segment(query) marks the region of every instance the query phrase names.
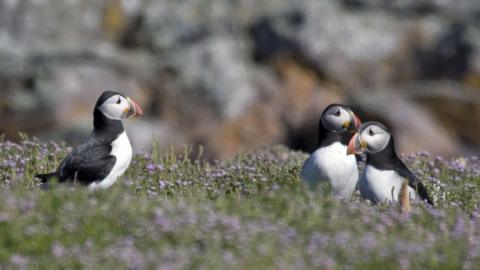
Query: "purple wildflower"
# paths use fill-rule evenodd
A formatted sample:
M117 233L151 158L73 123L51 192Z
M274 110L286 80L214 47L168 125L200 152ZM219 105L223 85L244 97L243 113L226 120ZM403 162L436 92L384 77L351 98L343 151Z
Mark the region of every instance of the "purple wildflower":
M368 233L361 238L362 247L368 250L370 250L376 247L377 243L377 241L376 236L372 233Z
M28 258L22 255L15 254L10 257L10 263L15 266L16 269L27 269L29 261Z
M149 174L153 174L155 171L156 166L153 164L149 163L146 167L147 171Z
M65 250L63 246L60 243L56 242L52 245L52 247L51 252L54 257L60 258L64 256L65 254Z
M344 231L343 231L336 234L334 240L335 240L335 244L340 247L344 248L350 240L351 238L350 232Z
M460 238L465 235L466 231L465 225L466 226L464 217L461 215L460 214L457 218L456 224L455 224L452 232L452 236L457 239Z

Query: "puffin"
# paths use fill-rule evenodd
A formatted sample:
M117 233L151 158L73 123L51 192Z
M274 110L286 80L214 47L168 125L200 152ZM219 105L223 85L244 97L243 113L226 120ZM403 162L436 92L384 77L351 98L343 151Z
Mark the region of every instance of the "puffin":
M419 199L433 205L433 203L424 185L407 167L401 160L396 153L394 140L392 135L388 128L379 122L373 121L369 121L361 125L348 144L348 155L367 153L366 158L365 166L359 181L359 188L362 197L367 199L375 204L383 202L397 202L404 182L408 182L408 195L410 199L415 200Z
M354 155L347 155L347 144L361 123L359 117L348 107L342 104L331 104L326 107L322 113L319 121L318 144L317 148L304 163L302 168L300 178L312 189L316 190L319 183L326 182L330 184L332 192L335 196L339 196L345 199L350 199L356 187L358 181L359 175L356 158Z
M111 186L126 171L132 159L132 147L123 125L122 119L143 116L143 112L140 106L130 98L120 93L113 91L105 91L100 95L94 108L93 117L93 130L89 136L84 142L73 149L63 160L55 172L36 175L44 184L55 178L60 182L72 182L87 185L89 189L106 188Z

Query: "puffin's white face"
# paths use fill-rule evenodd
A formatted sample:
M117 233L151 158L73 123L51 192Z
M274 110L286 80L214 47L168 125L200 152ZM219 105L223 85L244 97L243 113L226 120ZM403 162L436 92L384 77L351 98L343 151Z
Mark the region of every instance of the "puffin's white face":
M391 137L391 133L384 127L374 122L366 122L359 128L359 132L354 135L351 140L348 146L348 153L351 154L355 153L360 154L366 151L370 153L376 153L382 151L387 146L389 142Z
M359 119L354 114L354 113L340 106L333 106L329 108L322 114L321 121L325 128L331 131L336 132L341 132L346 131L352 126L351 123L354 123L353 128L357 128L360 123Z
M384 149L387 145L390 139L391 135L388 131L378 125L372 124L363 129L360 134L360 140L367 144L366 150L369 152L374 153L378 152Z
M125 118L129 118L143 115L141 108L133 101L129 98L121 95L113 95L102 103L98 108L107 118L114 120L120 120Z

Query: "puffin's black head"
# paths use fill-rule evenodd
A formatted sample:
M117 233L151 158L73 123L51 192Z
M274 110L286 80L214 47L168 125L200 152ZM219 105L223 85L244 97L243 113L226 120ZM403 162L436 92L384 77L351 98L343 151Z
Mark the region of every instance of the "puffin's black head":
M336 133L355 132L361 123L359 117L348 107L344 105L340 104L329 104L323 112L319 124L329 131Z
M120 93L112 91L105 91L99 98L94 108L97 109L107 118L113 120L120 120L126 118L131 118L143 115L143 111L139 105L128 97Z
M357 132L351 139L348 145L347 154L360 154L364 152L373 153L377 153L383 150L388 146L392 139L389 129L382 124L378 122L370 121L365 123L360 126Z

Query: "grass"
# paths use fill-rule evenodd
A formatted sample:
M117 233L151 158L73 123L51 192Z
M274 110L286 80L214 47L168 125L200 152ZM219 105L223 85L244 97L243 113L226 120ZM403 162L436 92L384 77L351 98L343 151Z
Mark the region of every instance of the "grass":
M256 269L412 269L475 269L480 263L480 188L480 161L473 157L448 160L420 153L404 158L409 166L424 182L434 199L435 208L422 204L414 204L412 214L401 215L396 205L371 205L357 196L349 201L338 200L321 192L312 193L299 182L298 175L306 154L289 150L283 147L275 147L242 154L233 160L208 162L199 157L191 158L188 149L181 156L156 148L150 153L143 153L136 156L125 176L110 189L92 192L83 187L60 185L42 191L33 177L35 173L53 170L69 150L65 146L26 139L17 145L0 139L0 269L20 268L31 269Z

